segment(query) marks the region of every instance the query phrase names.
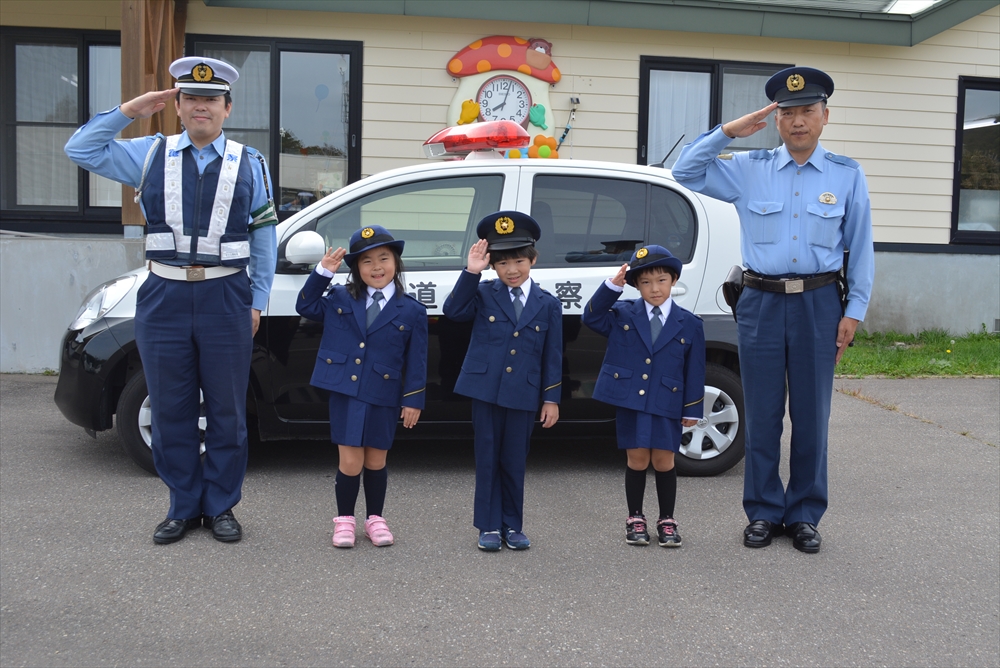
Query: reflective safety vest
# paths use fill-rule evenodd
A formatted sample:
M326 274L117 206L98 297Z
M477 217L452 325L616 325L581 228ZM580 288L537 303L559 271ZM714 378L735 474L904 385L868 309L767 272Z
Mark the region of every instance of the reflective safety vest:
M227 139L224 155L208 164L200 175L193 152L177 148L181 135L173 135L160 142L146 173L140 198L147 223L146 258L174 265L236 266L243 267L249 265L250 249L248 226L254 192L253 175L245 146Z

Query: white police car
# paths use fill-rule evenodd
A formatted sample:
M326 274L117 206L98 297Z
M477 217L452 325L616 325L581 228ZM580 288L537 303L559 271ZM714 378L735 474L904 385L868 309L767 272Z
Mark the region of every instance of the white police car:
M563 303L564 323L563 395L558 425L550 430L536 430L536 438L607 439L611 448L614 437L614 408L591 399L607 341L580 324L583 307L600 284L646 242L664 246L684 262L684 270L672 294L677 303L703 317L707 350L705 418L685 433L678 470L686 475L714 475L727 470L743 459L744 421L735 325L720 287L730 267L740 261L738 219L734 207L688 191L673 181L668 170L617 163L535 159L501 159L448 162L396 169L365 178L322 199L278 225L278 264L269 303L256 335L247 400L250 433L261 440L329 439L326 393L309 383L321 336L321 325L301 318L294 310L295 298L325 247L345 247L354 229L380 223L405 242L405 283L410 294L427 306L429 321L427 401L417 427L398 431L401 438L472 438L470 402L452 391L468 345L472 323L455 323L442 316L442 306L464 265L469 246L476 240L475 225L483 216L503 208L529 212L540 224L539 258L531 277ZM136 291L148 275L144 267L109 281L91 293L64 337L55 401L65 416L91 433L116 426L127 453L141 466L152 472L150 414L142 363L135 345L133 321ZM636 290L627 287L625 297L638 297Z

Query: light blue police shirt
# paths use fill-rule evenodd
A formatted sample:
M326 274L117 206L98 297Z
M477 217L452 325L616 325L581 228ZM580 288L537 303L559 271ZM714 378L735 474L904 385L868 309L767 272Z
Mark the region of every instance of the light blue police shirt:
M156 135L126 140L114 140L115 135L134 121L116 108L97 115L74 133L65 146L65 152L73 162L87 170L137 189L141 179L144 162ZM267 225L250 231L250 259L248 271L251 280L252 308L262 311L266 309L276 264L276 234L274 225ZM181 134L178 149L189 149L195 158L199 173L203 173L206 166L224 154L226 139L223 133L214 141L200 150L193 145L185 131ZM267 193L263 185L265 176L259 160L251 159L250 166L254 181L254 199L249 210L256 211L268 202ZM272 182L268 173L268 188ZM247 146L249 153L255 150Z
M842 267L844 247L849 249L847 316L862 321L866 314L874 278L874 255L870 201L865 175L860 165L851 159L828 152L819 143L806 164L799 166L784 146L775 149L719 155L732 140L723 133L721 125L703 134L683 149L672 170L674 180L689 189L735 205L741 224L741 251L745 267L760 274L773 276L793 274L806 275L837 271Z

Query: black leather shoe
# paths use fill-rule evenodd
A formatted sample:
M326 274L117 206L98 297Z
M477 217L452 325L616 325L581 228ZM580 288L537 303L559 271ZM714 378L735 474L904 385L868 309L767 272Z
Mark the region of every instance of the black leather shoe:
M176 542L183 538L188 530L202 526L202 518L200 517L189 519L174 519L168 518L159 524L157 526L153 536L154 542L158 544L168 544Z
M241 540L242 536L242 527L235 518L231 509L217 516L205 516L205 526L211 529L215 539L224 542L235 542Z
M773 538L782 535L782 525L765 520L754 520L744 529L744 546L752 548L758 548L765 547L771 544Z
M820 552L821 540L821 535L813 524L802 522L797 522L787 526L787 532L793 539L793 545L796 549L805 553L813 554Z

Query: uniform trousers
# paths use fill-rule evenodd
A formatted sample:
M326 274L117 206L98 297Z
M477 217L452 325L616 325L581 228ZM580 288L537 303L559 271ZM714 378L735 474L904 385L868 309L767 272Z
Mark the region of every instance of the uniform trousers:
M169 518L188 519L203 515L216 516L238 504L247 463L246 399L252 348L251 290L246 271L227 276L196 282L169 280L151 273L137 294L135 333L148 387L152 417L152 454L158 474L170 490ZM200 456L199 415L199 388L204 395L206 422L204 461Z
M743 504L748 519L788 524L801 521L817 525L828 505L827 460L828 430L832 395L838 325L841 318L841 307L836 285L831 285L798 294L771 293L745 287L737 305L739 352L746 411L744 499ZM787 488L783 488L779 473L780 445L787 397L792 427L789 460L790 470Z
M476 465L476 481L474 515L474 526L481 531L499 530L505 526L520 532L522 528L525 467L534 421L535 412L504 408L499 405L472 399L472 415L475 434L474 445Z

